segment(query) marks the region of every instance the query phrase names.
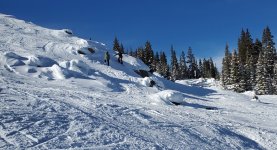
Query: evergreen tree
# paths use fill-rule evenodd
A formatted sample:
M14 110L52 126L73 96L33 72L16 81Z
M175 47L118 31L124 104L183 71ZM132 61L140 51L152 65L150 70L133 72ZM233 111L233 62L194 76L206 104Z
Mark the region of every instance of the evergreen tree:
M174 81L178 79L179 75L178 73L179 73L178 59L177 61L177 59L175 49L174 51L173 46L171 46L171 80Z
M143 61L145 64L145 60L144 57L145 59L144 54L144 49L141 47L140 46L137 50L137 57Z
M269 28L270 27L266 27L263 32L262 41L262 51L264 52L264 56L266 61L265 64L266 62L266 70L267 72L270 76L271 77L273 76L274 66L274 62L276 55L276 50L274 46L276 44L273 41L273 35L272 37L271 32Z
M211 76L209 77L213 78L216 78L216 71L215 66L211 57L209 61L210 68L210 72Z
M157 73L161 73L160 59L159 53L157 51L154 57L154 60L152 64L153 64L154 71L159 72Z
M273 84L274 93L272 93L276 95L277 93L277 61L276 63L277 59L275 62L274 69Z
M150 67L152 67L151 65L154 59L154 54L150 41L148 41L145 43L144 54L144 59L146 64ZM152 69L154 68L150 68Z
M219 80L220 78L220 74L216 66L216 65L214 65L215 67L214 68L216 75L215 74L215 79Z
M212 74L211 76L211 65L209 60L204 59L203 62L203 66L204 70L203 68L204 72L204 77L207 78L211 78Z
M234 91L238 91L239 89L239 75L238 70L239 72L238 56L236 50L235 50L232 55L231 63L230 76L232 87L232 88Z
M124 53L125 49L124 51L124 47L122 43L121 43L120 47L119 52Z
M120 47L119 42L116 36L113 43L113 50L119 52L121 48Z
M229 53L229 48L228 44L226 44L225 51L225 55L223 59L222 66L222 83L225 88L226 85L230 85L231 83L230 73L231 65L231 60L232 56L230 52Z
M266 69L264 63L263 52L260 52L259 57L257 64L256 75L257 73L256 82L257 83L255 89L255 90L257 94L262 95L266 94L266 79L265 75L266 73Z
M253 90L256 84L256 66L254 58L256 56L252 55L251 55L247 62L246 66L245 67L246 71L245 69L246 73L246 90Z
M190 79L195 78L195 70L196 72L195 67L195 58L192 52L192 51L191 47L188 48L187 57L188 71L188 78Z
M193 69L194 67L194 78L199 78L200 76L200 72L197 60L194 58Z
M204 69L203 64L201 59L199 59L199 66L198 64L199 68L199 76L202 78L204 78Z
M246 85L247 87L246 80L247 80L246 77L246 69L245 69L243 64L241 63L243 62L238 61L238 86L236 90L238 92L242 92L246 91Z
M262 50L262 42L258 39L257 38L253 46L252 56L253 58L254 64L256 64L258 60L259 56L259 54Z
M252 53L253 49L253 41L251 37L250 33L247 28L246 33L242 28L240 39L239 37L238 44L238 52L239 60L241 60L241 62L244 66L247 61L246 58L247 60L247 55Z
M165 77L167 78L169 74L168 71L169 73L169 68L167 62L167 58L164 52L161 52L160 57L161 72L160 74Z
M184 51L182 51L180 56L179 65L180 79L186 79L187 77L187 67L186 62L185 55Z

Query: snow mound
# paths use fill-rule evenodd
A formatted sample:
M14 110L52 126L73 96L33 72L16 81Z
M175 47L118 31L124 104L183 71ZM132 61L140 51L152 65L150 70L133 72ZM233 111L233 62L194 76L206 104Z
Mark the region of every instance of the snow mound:
M165 91L161 91L157 93L150 95L149 98L152 99L152 104L167 104L171 105L173 101L174 102L177 103L181 103L181 104L185 102L185 97L183 93L177 91L171 90L163 90Z
M89 75L93 72L92 71L89 65L88 65L84 62L80 60L72 60L70 61L65 61L60 63L59 65L62 67L72 71L78 72L82 74Z
M255 93L255 91L248 91L241 93L243 94L250 97L250 101L259 102L260 102L260 101L258 97Z
M151 83L152 80L148 77L144 77L146 78L139 79L141 80L139 81L141 85L145 86L150 87Z
M45 67L50 67L54 65L55 64L57 64L57 62L49 58L41 56L36 56L38 57L34 56L30 56L27 62L28 65L30 66Z
M25 57L23 57L13 52L7 52L4 56L5 61L4 62L11 67L12 66L18 66L25 65L25 63L23 61L28 59Z
M194 79L180 80L174 81L177 83L189 86L195 85L194 86L206 87L217 86L221 83L219 83L213 78L207 78L209 79L204 78L200 78L198 79Z
M50 80L57 79L66 79L66 74L68 74L68 72L64 69L63 69L59 66L55 64L51 67L45 68L42 69L40 76L41 78L45 78Z

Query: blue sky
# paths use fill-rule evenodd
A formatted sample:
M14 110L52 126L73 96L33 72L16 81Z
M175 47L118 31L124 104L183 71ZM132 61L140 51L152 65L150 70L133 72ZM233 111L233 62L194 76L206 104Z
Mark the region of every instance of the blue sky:
M191 46L195 55L199 58L206 57L212 57L216 59L223 55L226 42L228 42L231 49L237 48L237 40L243 27L249 29L253 39L257 38L261 38L262 30L268 25L272 31L273 35L277 36L277 0L170 0L77 0L6 0L0 0L0 13L12 15L18 18L35 23L35 24L49 28L58 29L67 28L72 29L75 35L85 38L90 38L105 43L111 48L115 34L126 48L135 48L144 44L146 40L150 40L155 51L161 50L168 51L172 43L178 54L182 49L186 52L189 46Z

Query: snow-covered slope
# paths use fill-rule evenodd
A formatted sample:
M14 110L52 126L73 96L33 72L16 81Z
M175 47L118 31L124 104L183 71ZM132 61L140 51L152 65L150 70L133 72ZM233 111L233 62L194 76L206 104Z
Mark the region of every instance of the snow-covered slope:
M105 45L98 42L85 40L74 36L70 30L51 30L28 23L0 13L0 145L0 149L132 149L277 149L277 96L260 96L258 101L251 101L252 97L250 93L240 94L222 90L216 81L204 79L172 82L164 79L155 74L150 77L142 78L133 71L136 70L150 70L141 61L127 55L123 56L124 64L119 64L112 50L107 49ZM111 66L107 66L103 61L105 51L111 52ZM148 87L151 79L157 83L154 87ZM176 106L171 102L176 102L181 105Z

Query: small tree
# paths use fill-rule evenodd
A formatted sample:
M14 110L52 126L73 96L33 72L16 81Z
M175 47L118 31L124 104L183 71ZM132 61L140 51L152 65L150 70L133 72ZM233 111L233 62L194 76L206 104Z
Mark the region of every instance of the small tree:
M113 43L113 50L119 52L121 50L118 39L117 38L116 36Z

